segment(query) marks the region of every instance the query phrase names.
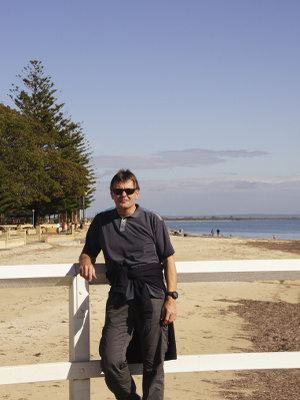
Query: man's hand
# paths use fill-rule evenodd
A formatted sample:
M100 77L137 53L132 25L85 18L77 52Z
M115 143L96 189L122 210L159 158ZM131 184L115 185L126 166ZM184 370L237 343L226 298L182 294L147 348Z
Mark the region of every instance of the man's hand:
M167 325L175 321L177 314L176 300L169 296L168 295L163 306L161 314L161 318L163 325Z
M91 282L93 278L96 279L97 279L94 266L90 257L86 254L82 253L80 256L79 261L80 265L79 268L79 272L80 276L81 276L89 282Z
M172 255L167 258L163 260L164 272L167 284L167 292L176 291L177 283L177 273L173 255ZM168 295L162 308L161 319L164 325L168 325L176 319L177 313L176 300L171 297Z

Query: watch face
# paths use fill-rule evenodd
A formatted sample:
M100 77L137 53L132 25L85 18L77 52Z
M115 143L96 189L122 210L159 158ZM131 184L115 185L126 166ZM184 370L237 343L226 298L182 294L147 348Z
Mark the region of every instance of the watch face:
M173 299L177 299L178 297L178 292L174 291L175 292L168 292L166 293L167 295L172 297Z

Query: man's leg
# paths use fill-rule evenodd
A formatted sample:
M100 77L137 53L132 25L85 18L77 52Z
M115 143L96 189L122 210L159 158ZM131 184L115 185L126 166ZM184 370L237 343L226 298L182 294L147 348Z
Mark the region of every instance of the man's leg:
M164 302L162 299L152 299L153 309L152 319L144 320L139 320L138 327L140 337L144 363L143 376L143 400L163 400L164 396L164 359L168 344L168 327L162 325L160 320L162 307Z
M141 398L136 393L136 387L129 370L126 359L126 351L129 343L132 337L133 327L132 320L129 316L130 311L128 304L122 305L121 307L115 308L108 302L106 313L105 325L102 332L102 337L100 343L100 352L102 369L105 375L105 380L108 387L114 394L118 400L137 400Z

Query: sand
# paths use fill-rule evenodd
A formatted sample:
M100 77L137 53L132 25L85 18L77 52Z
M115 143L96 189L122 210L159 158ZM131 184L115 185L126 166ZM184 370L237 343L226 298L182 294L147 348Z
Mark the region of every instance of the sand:
M297 320L299 312L294 308L298 306L300 296L299 282L286 282L204 283L179 283L178 289L180 296L178 300L178 317L175 325L178 350L178 354L207 354L257 351L299 351L300 340L297 331L299 324ZM64 287L43 288L1 289L0 345L0 365L11 365L68 361L68 289ZM286 386L283 393L277 397L270 391L274 384L269 375L261 372L257 374L253 373L219 372L179 374L166 374L165 400L189 400L250 399L295 400L299 398L299 390L295 384ZM282 241L278 240L213 237L172 237L176 261L250 259L271 259L300 258L300 241ZM24 247L0 251L1 257L0 265L18 265L70 263L76 262L82 248L82 239L71 242L60 242L54 246L33 242ZM68 381L0 386L0 396L3 400L52 399L60 400L68 398ZM90 286L91 314L91 359L99 359L98 347L104 316L105 302L108 286ZM91 392L91 399L115 399L106 387L103 378L92 379ZM262 325L285 327L282 331L272 336L279 338L269 343L270 333L262 331ZM294 375L295 371L279 372L286 383L291 379L299 382L299 375ZM289 315L292 321L287 331L287 323L280 324L282 315ZM262 316L267 304L271 305L264 325ZM141 378L137 377L137 385L140 390ZM277 320L271 321L275 313ZM274 379L278 380L278 375L272 375ZM259 346L265 344L262 350ZM98 261L103 262L101 256Z

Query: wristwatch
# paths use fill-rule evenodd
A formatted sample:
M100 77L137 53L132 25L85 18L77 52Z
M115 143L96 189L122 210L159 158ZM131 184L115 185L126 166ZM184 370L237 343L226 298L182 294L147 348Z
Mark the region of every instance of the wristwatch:
M178 292L174 291L172 292L166 292L166 296L171 296L173 299L177 299L178 297Z

